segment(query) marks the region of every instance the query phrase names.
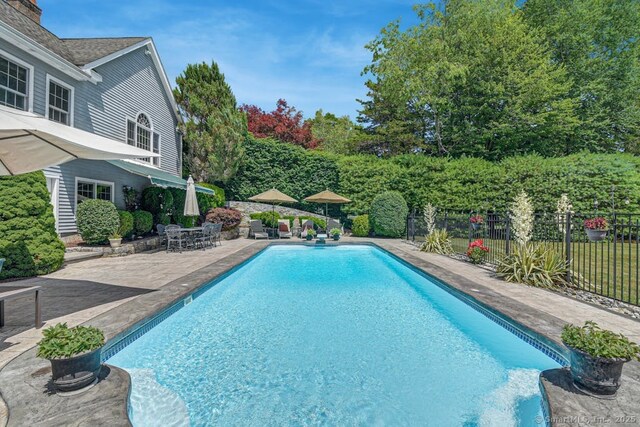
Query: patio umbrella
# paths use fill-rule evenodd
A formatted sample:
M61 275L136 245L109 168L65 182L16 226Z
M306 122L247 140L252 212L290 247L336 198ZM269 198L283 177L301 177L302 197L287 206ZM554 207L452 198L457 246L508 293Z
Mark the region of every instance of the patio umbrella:
M321 192L314 195L308 197L303 200L313 203L325 203L325 220L328 224L328 204L342 204L351 202L351 200L345 197L339 195L327 189ZM326 230L327 234L330 230Z
M43 169L50 166L61 164L74 159L108 160L131 159L146 157L157 157L158 155L109 138L102 137L92 133L51 121L41 116L31 113L0 106L0 175L15 175Z
M198 203L196 195L195 183L191 175L190 175L187 181L186 197L183 215L187 217L196 217L200 215Z
M254 196L248 198L248 200L263 203L268 203L272 204L272 214L275 210L275 204L286 203L296 203L297 200L285 194L274 188Z

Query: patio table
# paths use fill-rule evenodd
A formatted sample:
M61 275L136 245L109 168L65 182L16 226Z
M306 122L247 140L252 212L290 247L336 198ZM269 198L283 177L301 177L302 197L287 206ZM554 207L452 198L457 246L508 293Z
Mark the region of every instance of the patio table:
M204 227L182 227L177 230L178 231L187 235L187 239L191 240L193 250L194 248L195 250L195 244L193 240L195 236L193 235L199 233L203 231Z
M21 296L28 293L35 292L35 327L39 329L42 325L41 314L40 291L41 287L39 286L24 287L10 286L0 286L0 327L3 327L5 323L5 301L14 298Z

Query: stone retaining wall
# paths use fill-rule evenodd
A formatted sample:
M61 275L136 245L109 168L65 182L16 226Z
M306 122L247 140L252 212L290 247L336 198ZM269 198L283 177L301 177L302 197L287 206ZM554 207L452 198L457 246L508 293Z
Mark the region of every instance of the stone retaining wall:
M112 248L109 246L80 246L67 248L65 252L89 252L100 253L104 256L124 256L137 253L164 248L161 236L152 236L146 238L123 242L121 246L117 248Z
M255 213L271 211L273 209L272 205L261 203L251 202L229 201L227 206L239 210L242 214L242 221L239 228L239 234L243 237L248 237L249 229L250 214ZM280 205L276 205L274 210L282 216L311 216L323 218L323 215Z

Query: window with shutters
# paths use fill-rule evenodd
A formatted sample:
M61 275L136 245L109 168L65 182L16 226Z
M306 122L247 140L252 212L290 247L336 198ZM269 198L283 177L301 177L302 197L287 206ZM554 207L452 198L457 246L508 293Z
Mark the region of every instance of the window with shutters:
M160 134L154 131L150 118L144 113L139 113L135 120L127 119L127 143L138 148L157 154L160 154ZM140 158L138 160L158 166L160 165L160 157L149 157L147 158Z

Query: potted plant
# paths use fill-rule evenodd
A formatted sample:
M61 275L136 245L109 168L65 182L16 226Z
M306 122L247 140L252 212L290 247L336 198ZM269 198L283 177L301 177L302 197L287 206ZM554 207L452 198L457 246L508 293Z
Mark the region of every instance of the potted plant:
M484 222L484 218L480 215L474 215L470 217L470 221L471 225L474 230L478 230L482 225Z
M472 264L481 264L484 260L485 254L489 252L489 248L483 245L483 239L478 239L469 243L468 248L466 254Z
M563 342L570 351L570 368L573 381L577 388L591 395L610 398L614 397L620 385L620 381L623 365L632 359L640 360L640 346L628 340L624 335L601 329L597 324L588 320L582 327L571 325L565 325L561 337Z
M93 327L77 326L69 329L66 323L60 323L43 330L43 340L38 342L37 356L49 360L51 364L53 384L56 390L64 392L77 390L90 385L96 380L101 367L101 350L105 342L103 331Z
M311 229L307 229L306 240L309 241L313 240L314 236L316 235L316 231L314 229L310 228Z
M606 219L602 217L595 217L584 221L584 225L585 231L590 241L596 242L601 241L607 237L608 231L608 223Z
M117 248L121 246L122 238L121 234L115 233L109 237L109 242L111 247L113 248Z
M332 237L334 241L338 241L340 238L341 230L337 228L334 228L330 230L330 234Z

